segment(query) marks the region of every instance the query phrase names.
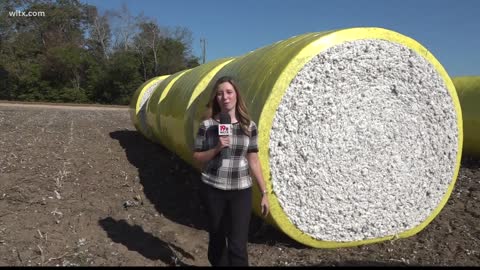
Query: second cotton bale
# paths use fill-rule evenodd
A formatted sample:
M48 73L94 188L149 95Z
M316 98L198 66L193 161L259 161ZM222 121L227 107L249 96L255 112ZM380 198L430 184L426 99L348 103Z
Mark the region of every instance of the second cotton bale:
M480 76L460 76L452 78L454 84L457 91L462 110L463 125L464 131L464 140L463 153L475 157L480 157Z

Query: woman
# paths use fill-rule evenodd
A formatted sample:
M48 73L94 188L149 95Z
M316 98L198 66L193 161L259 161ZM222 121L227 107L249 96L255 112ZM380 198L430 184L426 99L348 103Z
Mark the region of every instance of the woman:
M201 122L196 138L193 159L201 165L202 171L202 178L201 194L207 210L209 235L208 258L212 266L248 266L248 258L247 247L248 233L252 203L252 180L251 175L252 173L262 193L261 208L263 216L268 216L269 208L266 189L261 170L258 154L257 136L258 136L256 124L249 117L246 106L233 79L226 76L218 79L214 85L211 97L207 107L206 120ZM218 127L221 113L226 113L230 116L232 125L232 136L218 136ZM223 148L228 148L227 160L220 154Z

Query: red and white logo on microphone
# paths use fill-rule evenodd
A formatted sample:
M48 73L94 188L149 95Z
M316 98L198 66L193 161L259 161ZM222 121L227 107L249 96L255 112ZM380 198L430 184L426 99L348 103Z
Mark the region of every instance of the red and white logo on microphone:
M232 135L232 128L231 124L219 124L218 129L218 135L221 136L227 136Z

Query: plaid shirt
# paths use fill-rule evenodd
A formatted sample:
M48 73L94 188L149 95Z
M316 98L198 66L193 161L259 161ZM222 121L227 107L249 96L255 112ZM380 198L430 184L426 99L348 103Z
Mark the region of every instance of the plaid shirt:
M255 123L252 121L250 122L251 138L243 133L238 122L232 124L232 134L230 137L230 147L227 148L229 152L229 159L223 160L220 153L216 155L213 159L206 163L202 170L202 181L216 188L224 190L239 190L252 187L252 180L249 173L249 165L245 154L252 152L258 152L257 137L258 131ZM209 150L213 148L217 145L219 140L218 135L218 122L211 118L201 122L195 141L194 152L201 152Z

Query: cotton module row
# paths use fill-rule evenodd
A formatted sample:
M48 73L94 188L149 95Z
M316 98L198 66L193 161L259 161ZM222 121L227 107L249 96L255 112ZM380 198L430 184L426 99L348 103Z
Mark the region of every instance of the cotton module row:
M191 164L194 138L214 83L220 76L229 75L236 79L251 116L259 128L259 154L272 212L266 220L297 241L312 247L329 248L360 245L413 235L429 224L445 205L455 184L460 164L463 137L461 109L453 83L443 67L427 49L413 39L390 30L379 28L351 28L326 32L299 35L256 50L239 57L221 59L170 75L153 78L137 89L132 100L132 120L138 131L151 140L161 144ZM254 206L259 206L260 194L254 184Z

